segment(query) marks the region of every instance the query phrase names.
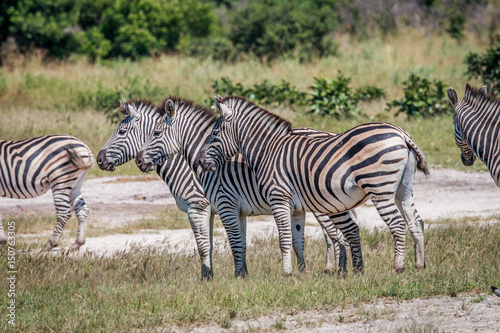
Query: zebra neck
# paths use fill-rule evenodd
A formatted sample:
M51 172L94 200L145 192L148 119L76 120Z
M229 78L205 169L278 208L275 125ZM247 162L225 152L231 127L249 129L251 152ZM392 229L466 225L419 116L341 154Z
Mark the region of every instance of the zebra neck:
M458 121L465 140L474 153L488 168L497 185L500 186L500 115L498 107L492 112L479 112L485 110L476 110L472 107L457 111L457 121Z
M289 123L283 124L280 122L272 121L276 119L270 118L272 119L263 119L259 122L254 123L251 128L244 128L237 134L239 147L240 152L245 159L250 168L258 175L267 164L267 160L272 158L273 153L278 151L283 141L282 139L289 134L290 130Z
M180 141L181 153L189 166L195 174L199 177L203 171L199 167L199 155L206 141L211 134L211 130L215 122L215 118L205 118L195 119L191 118L187 119L180 124Z

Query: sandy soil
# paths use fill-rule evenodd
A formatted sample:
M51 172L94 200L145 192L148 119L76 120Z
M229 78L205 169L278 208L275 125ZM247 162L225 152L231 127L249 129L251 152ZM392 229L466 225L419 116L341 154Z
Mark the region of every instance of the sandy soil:
M319 312L313 311L291 315L279 315L264 317L248 322L234 322L232 327L241 331L252 330L272 330L277 321L281 321L286 330L301 332L381 332L416 328L418 332L425 328L436 328L450 332L500 332L500 298L487 295L483 301L476 303L472 302L478 296L465 296L457 298L442 297L404 302L382 301L378 303L343 309L334 309ZM476 216L481 218L482 223L497 221L500 214L500 189L493 182L489 174L485 172L466 172L436 168L428 177L417 173L415 185L415 204L422 218L436 222L448 218ZM91 210L90 219L107 227L113 227L145 217L150 217L167 206L176 205L167 187L157 176L148 175L143 177L108 177L88 180L83 184L82 193ZM191 229L152 231L145 230L135 234L116 234L100 237L88 238L82 250L109 254L116 250L122 250L137 242L147 245L161 245L192 253L196 249ZM21 200L0 198L0 209L3 216L26 214L41 215L55 215L51 192L35 199ZM387 228L370 202L357 209L360 228ZM263 217L257 221L253 218L248 225L248 240L251 247L253 237L262 237L264 231L276 234L276 228L271 217ZM308 213L308 225L305 237L323 237L314 219ZM206 327L193 328L189 330L214 332L225 331L218 326ZM223 245L225 236L215 238L216 244ZM221 229L217 234L224 235ZM362 313L376 314L367 316ZM174 327L166 330L178 330Z

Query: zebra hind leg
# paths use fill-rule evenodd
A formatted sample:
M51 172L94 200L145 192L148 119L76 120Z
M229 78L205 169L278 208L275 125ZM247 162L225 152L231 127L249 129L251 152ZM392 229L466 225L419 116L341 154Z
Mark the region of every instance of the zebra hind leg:
M327 252L325 265L324 272L327 274L334 272L339 272L346 273L346 255L345 248L344 244L340 244L339 240L339 236L342 235L335 227L330 217L326 214L314 213L314 215L321 227L327 248Z
M54 247L58 246L59 239L62 232L67 222L71 215L71 207L69 201L69 197L67 193L63 192L53 189L53 195L57 216L57 223L53 233L44 247L41 251L51 251Z
M401 182L396 193L396 204L408 227L414 241L415 251L415 269L420 270L426 268L424 253L424 223L415 207L413 199L413 188L416 160L410 156L408 164L406 168Z
M359 227L356 223L356 217L355 213L351 214L351 210L338 213L330 215L330 218L337 228L343 235L349 244L351 251L353 270L355 274L364 272L364 267L362 255L360 238L359 231ZM341 260L341 265L343 265L339 267L339 273L345 274L346 270L346 263L342 263L342 258ZM342 253L342 249L340 252Z
M292 237L292 245L297 258L298 268L300 272L304 272L306 267L304 255L304 248L305 240L304 242L305 220L305 212L298 211L293 213L291 217Z
M389 199L377 200L374 198L371 199L381 217L387 225L395 241L395 247L394 268L397 274L403 273L405 269L405 241L406 225L396 205L394 198Z
M81 194L71 201L71 206L73 209L78 220L78 226L76 239L74 243L70 247L70 251L75 251L79 250L81 246L85 244L86 238L87 221L88 207L83 198Z

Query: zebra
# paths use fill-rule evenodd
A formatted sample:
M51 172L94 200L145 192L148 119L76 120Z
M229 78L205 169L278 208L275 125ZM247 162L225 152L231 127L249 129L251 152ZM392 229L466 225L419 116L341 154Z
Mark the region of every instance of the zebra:
M179 209L187 214L194 234L201 261L201 279L209 279L213 277L212 261L213 243L213 221L216 211L204 194L204 190L198 178L192 171L181 155L177 155L161 163L157 163L154 168L157 173L168 185ZM113 171L116 166L123 164L134 158L141 147L153 133L155 125L161 117L160 113L156 111L156 105L147 99L135 99L122 103L118 110L125 115L125 119L120 123L97 156L97 163L102 170ZM299 266L303 267L303 239L305 216L299 213L295 217L295 245ZM327 242L327 262L325 268L332 270L336 253L337 244L333 244L328 237ZM247 270L244 257L237 259L242 263L235 266L236 276L246 276ZM245 176L250 172L241 163L235 161L234 166L240 171L245 171ZM258 211L259 207L251 207L252 201L248 199L249 203L245 209ZM226 204L239 201L228 195ZM238 249L243 256L246 249L243 242L242 248ZM244 237L246 224L242 224L241 232ZM231 174L227 174L226 178L234 179ZM253 194L254 189L250 189L249 195ZM237 204L242 205L247 202L240 202ZM222 210L225 203L221 202ZM341 257L339 262L345 262ZM240 216L243 221L245 216Z
M273 114L242 97L233 97L215 98L216 107L221 116L213 128L211 136L202 151L200 164L205 171L213 171L237 153L241 153L257 177L263 193L271 204L273 215L278 226L281 252L283 275L292 274L290 258L290 210L299 210L335 214L354 208L371 199L381 217L389 227L395 241L394 269L398 275L405 269L405 221L415 241L416 269L425 269L423 223L413 203L413 182L416 168L428 175L423 154L410 135L397 126L385 123L373 123L361 125L336 136L327 138L310 138L306 136L290 134L291 123ZM339 228L350 243L351 234L339 223Z
M455 111L453 118L455 130L455 141L461 152L461 159L463 164L467 166L473 165L477 156L487 166L496 185L500 187L500 100L492 96L486 96L486 85L479 89L474 89L467 83L462 101L458 99L456 91L450 87L447 92L448 98Z
M216 121L212 112L207 108L192 101L175 96L168 97L158 106L157 112L165 114L164 120L156 125L152 136L144 145L136 158L137 165L144 172L150 171L157 165L180 153L185 159L190 168L195 172L202 181L205 194L209 200L217 209L228 234L231 247L234 254L236 249L245 248L244 230L242 240L240 236L240 226L246 224L246 216L253 215L272 215L271 206L261 192L255 176L239 154L212 173L203 173L199 165L199 153L206 140L211 134L210 130ZM359 227L353 222L356 218L355 213L343 212L337 216L332 216L335 222L346 224L346 228L356 234L353 242L359 243ZM325 239L330 238L335 241L338 237L334 224L326 214L314 214L325 232ZM330 137L334 134L307 128L292 129L292 134L314 137ZM292 231L299 227L296 222L298 216L303 220L305 212L291 212L291 218L294 224ZM341 258L341 271L345 272L345 259ZM362 268L362 262L361 255L356 254L356 259ZM303 268L306 262L302 262L298 267ZM294 248L296 235L292 235Z
M78 220L78 229L75 243L71 245L70 251L78 250L85 243L88 207L81 194L81 187L88 171L94 165L94 158L92 152L83 142L76 138L65 134L56 134L43 136L17 141L10 141L0 140L0 196L10 198L24 199L37 197L51 189L57 215L57 225L42 251L49 251L58 245L60 236L73 210ZM6 238L2 225L2 220L0 215L0 244L6 244Z

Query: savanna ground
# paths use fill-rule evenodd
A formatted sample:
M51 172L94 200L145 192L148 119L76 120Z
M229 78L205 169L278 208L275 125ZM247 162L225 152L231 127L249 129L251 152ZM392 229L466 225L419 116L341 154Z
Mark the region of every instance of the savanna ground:
M363 105L367 118L354 118L341 121L307 114L302 110L268 107L299 126L308 126L338 132L367 121L382 120L397 124L409 131L425 153L432 172L429 178L417 174L415 200L421 215L429 226L425 235L427 269L420 273L413 269L413 243L408 233L406 268L405 274L397 276L392 272L393 240L370 205L359 208L366 272L360 276L349 274L344 278L323 273L325 247L314 221L308 222L306 250L307 271L286 279L281 276L278 244L271 218L252 218L249 224L250 246L248 256L250 275L245 279L234 279L232 259L219 221L215 230L214 279L208 283L199 281L199 261L186 217L177 210L166 186L154 176L137 179L138 171L132 162L116 169L121 178L106 178L111 175L93 167L82 191L91 209L87 245L77 254L68 254L63 249L75 238L76 220L70 220L62 238L62 249L47 255L37 254L56 223L50 194L28 201L0 199L4 223L15 220L17 237L16 327L7 326L5 305L0 308L1 329L12 331L131 331L222 330L239 331L284 330L313 331L407 331L411 332L458 331L497 331L500 299L489 295L489 285L500 285L500 192L480 163L464 172L454 141L451 116L410 119L384 111L385 101ZM0 74L8 84L0 90L1 115L0 138L19 139L49 133L69 133L84 140L96 155L114 129L94 102L106 87L122 87L123 95L117 98L148 97L160 102L161 97L177 94L200 102L215 93L210 88L210 79L228 76L236 82L260 83L264 78L276 83L282 78L304 90L319 76L335 77L339 70L351 77L353 87L366 84L384 87L390 99L402 97L401 83L411 72L454 86L460 97L468 79L463 76L463 59L468 52L484 49L486 42L469 36L459 43L443 36L430 36L413 30L400 35L360 42L341 37L340 55L303 65L292 59L264 65L252 60L234 64L172 56L135 62L123 61L95 64L76 58L66 62L44 62L37 56L11 59L8 66L0 67ZM0 256L0 275L7 276L7 257L5 249ZM6 280L0 288L0 304L7 304ZM134 96L132 86L146 87L144 96Z

